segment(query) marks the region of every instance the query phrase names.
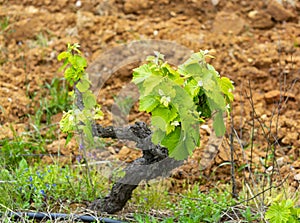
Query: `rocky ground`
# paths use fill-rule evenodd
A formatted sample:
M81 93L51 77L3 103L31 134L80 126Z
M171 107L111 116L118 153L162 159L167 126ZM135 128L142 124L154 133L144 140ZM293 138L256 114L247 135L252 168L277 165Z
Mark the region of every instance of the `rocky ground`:
M234 141L235 157L238 167L251 165L252 171L269 174L273 172L278 184L284 177L292 192L298 189L300 177L300 102L299 98L300 90L299 78L300 74L300 2L291 0L240 1L236 0L155 0L144 1L134 0L0 0L0 87L0 138L12 137L11 125L18 133L30 130L28 114L34 114L35 109L39 104L39 98L48 96L43 85L51 82L53 77L62 77L62 73L58 71L60 64L55 57L66 48L66 43L80 42L82 51L91 65L90 72L96 72L97 64L105 62L112 71L103 86L96 85L99 103L103 104L106 117L101 124L108 125L112 123L111 112L115 98L130 81L131 71L139 63L109 65L111 61L102 56L123 44L139 40L163 40L174 41L179 45L193 51L208 49L216 57L209 62L224 76L231 78L235 84L235 101L233 105L233 124L238 136ZM229 139L230 128L212 163L204 170L200 170L199 163L210 147L211 129L204 125L201 129L202 135L202 145L184 165L173 173L173 189L180 189L182 181L187 179L191 182L202 181L201 190L206 190L217 183L221 185L230 181L230 143ZM129 162L140 154L129 143L116 142L97 155L97 159L118 159ZM251 175L248 168L242 168L237 174L237 184L240 189L245 179ZM148 116L138 112L136 104L130 113L129 121L146 120ZM64 140L51 143L45 149L50 153L56 153L58 145ZM78 154L76 145L72 144L63 153L70 155ZM272 162L272 155L269 155L270 161L264 162L266 154L272 154L273 150L275 154L275 163ZM118 51L114 55L120 54L127 59L126 52ZM257 174L253 180L259 182L261 175ZM58 121L62 114L58 114L52 121Z

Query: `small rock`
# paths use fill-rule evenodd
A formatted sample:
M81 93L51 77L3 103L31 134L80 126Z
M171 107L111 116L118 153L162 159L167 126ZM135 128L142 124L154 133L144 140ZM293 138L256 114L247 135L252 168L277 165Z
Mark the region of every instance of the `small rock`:
M82 6L82 4L80 0L79 0L77 1L76 1L75 5L77 6L75 7L79 7L78 8Z
M84 11L78 11L76 15L77 17L76 21L76 25L78 29L85 29L89 27L93 27L95 22L95 17L93 13Z
M290 93L287 93L283 94L285 93L278 91L280 90L274 90L270 91L266 93L265 93L264 97L267 103L270 103L279 102L281 96L282 97L284 98L282 100L286 99L288 97L290 99L295 100L295 98L296 98L294 94Z
M212 4L215 6L219 4L219 0L211 0Z
M273 62L274 64L274 58L266 57L262 57L264 58L260 58L255 61L253 65L258 68L262 69L264 68L268 68L270 67Z
M294 142L298 140L298 133L296 132L289 132L291 133L287 133L287 134L281 141L282 143L286 145L290 145L294 143Z
M207 125L201 125L200 128L204 130L205 130L210 136L212 132L210 127Z
M276 160L278 166L281 167L283 166L285 162L284 161L284 157L281 157Z
M270 91L266 93L265 93L264 97L267 103L274 103L274 102L279 100L280 96L280 91L278 90L274 90Z
M243 30L246 24L246 23L244 20L234 13L220 11L216 16L215 19L213 26L213 32L218 33L225 33L240 34Z
M65 146L66 141L63 137L62 139L54 141L51 144L47 145L46 149L48 153L53 154L59 154L59 153L66 156L70 156L73 152L75 150L77 150L77 144L75 139L73 139L66 145Z
M267 173L271 173L273 170L273 166L269 166L271 167L268 167L266 171Z
M256 68L257 67L250 66L249 67L245 67L240 70L240 74L244 77L246 77L252 80L260 79L264 79L269 77L269 75L265 72Z
M283 7L283 5L282 5L275 0L271 0L268 5L266 12L272 16L276 21L286 21L292 18L295 18L295 15L291 12Z
M129 148L125 146L123 146L119 152L119 153L115 155L115 157L122 161L129 162L131 162L141 156L141 151L139 150Z
M114 147L110 146L106 148L108 149L107 150L112 154L116 155L116 151L115 151Z
M249 17L251 21L251 25L253 28L262 29L268 29L274 26L274 22L272 20L272 16L267 13L262 11L258 11L254 10L255 11L251 11L248 13L248 17Z
M150 6L150 1L131 0L126 0L124 4L124 9L125 13L138 13L140 10L149 8Z
M294 177L295 180L300 181L300 174L296 174Z

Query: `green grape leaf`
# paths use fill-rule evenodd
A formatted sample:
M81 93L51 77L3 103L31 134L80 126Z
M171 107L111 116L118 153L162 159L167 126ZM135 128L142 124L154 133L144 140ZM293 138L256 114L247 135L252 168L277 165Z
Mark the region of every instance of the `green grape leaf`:
M74 76L76 76L76 71L73 67L69 67L65 70L64 74L64 78L65 76L66 80L70 82L74 80Z
M88 142L90 146L94 144L94 140L92 132L92 128L89 122L87 121L86 121L84 126L82 127L83 133L84 131L85 137L86 137Z
M169 64L165 63L164 66L164 67L166 70L168 77L169 78L177 84L179 85L183 85L184 81L184 80L180 75L180 73L173 69Z
M173 131L175 130L175 125L174 125L171 123L167 123L166 126L166 135L168 135Z
M201 71L202 69L199 63L197 61L196 63L192 63L185 66L185 72L187 72L189 74L193 75L197 75L201 74Z
M215 76L219 78L220 78L220 75L215 69L212 65L206 63L206 65L207 69L211 71L213 73L214 73Z
M65 143L65 146L68 145L68 144L71 140L73 137L73 133L69 132L68 131L67 136Z
M186 159L190 154L191 156L193 149L194 151L195 146L191 147L194 143L191 137L187 137L187 133L186 135L185 131L182 130L178 133L177 131L177 134L176 132L177 138L180 133L179 139L176 144L174 142L172 146L169 145L169 156L177 160L182 160ZM173 133L172 131L171 135Z
M66 67L68 65L68 61L69 60L65 59L62 66L57 70L59 71L63 71Z
M171 122L172 121L176 118L178 114L176 109L174 107L170 108L162 106L159 106L155 108L152 112L152 116L159 116L167 123Z
M169 134L164 137L161 142L161 144L167 148L176 148L176 146L177 146L180 139L181 129L181 127L176 127L174 131L173 131ZM169 149L169 154L172 153L172 149Z
M192 98L184 89L179 86L175 85L173 87L176 92L175 98L172 98L172 104L178 112L178 116L181 124L181 137L180 139L181 143L174 148L170 147L167 147L169 150L172 157L179 160L186 159L189 154L193 151L195 147L199 145L200 138L199 125L199 121L198 117L195 117L194 114L197 114L197 110Z
M85 69L83 68L87 67L87 62L85 58L79 55L75 54L75 55L69 57L69 61L72 66L76 69Z
M77 89L82 93L86 92L90 87L90 83L89 80L88 80L85 78L81 78L80 80L76 85Z
M66 51L65 51L61 53L57 56L58 61L62 61L60 60L68 58L71 56L72 56L70 52Z
M145 90L142 90L142 95L148 95L152 92L153 88L155 88L157 86L164 80L162 76L152 75L148 77L143 83L143 89Z
M229 78L225 77L223 77L219 79L219 84L223 93L228 96L229 100L232 101L233 101L234 97L232 91L233 89L234 91L234 87L232 83Z
M207 96L208 104L211 111L220 110L226 111L225 110L226 106L224 97L221 92L217 91L215 92L205 92Z
M146 96L141 98L139 102L139 109L142 111L150 112L157 107L160 103L156 98L154 95L148 95Z
M103 118L104 115L101 109L101 106L97 104L94 109L94 114L93 119L95 120Z
M133 69L134 73L133 71L133 77L132 81L137 85L141 84L142 83L148 78L152 75L151 71L148 65L146 64L143 65L137 68Z
M95 95L89 90L85 92L82 95L83 102L85 109L89 110L95 107L96 105L97 104Z
M222 111L221 113L220 111L216 113L214 118L213 121L213 127L215 131L217 137L223 136L225 134L225 130L226 130L223 118L223 116Z
M61 118L59 125L60 123L60 129L63 130L61 131L66 133L73 130L74 130L74 126L76 125L75 120L73 113L73 110L71 110L63 114L62 120Z
M152 143L156 145L161 143L161 142L164 138L166 134L165 133L165 132L159 129L155 129L153 133L152 132L152 136L151 139Z
M193 97L197 96L199 94L200 88L199 84L198 83L195 79L191 79L189 80L188 80L184 87L185 90Z
M157 129L159 129L163 131L166 131L166 121L160 116L152 116L151 119L151 124Z

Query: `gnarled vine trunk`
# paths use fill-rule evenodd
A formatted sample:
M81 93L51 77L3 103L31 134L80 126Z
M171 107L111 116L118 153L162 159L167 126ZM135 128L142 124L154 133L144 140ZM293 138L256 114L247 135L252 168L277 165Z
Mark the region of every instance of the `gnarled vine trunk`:
M143 179L147 181L161 176L165 176L173 169L181 165L183 161L174 160L168 156L168 150L160 145L154 145L151 140L151 130L142 122L136 122L134 125L123 128L109 127L104 128L99 125L93 125L93 135L104 138L114 138L130 140L136 142L137 147L143 151L143 156L130 163L124 170L125 176L118 179L114 184L109 194L101 199L97 199L90 204L90 209L110 213L110 214L122 210L126 203L131 197L133 191Z

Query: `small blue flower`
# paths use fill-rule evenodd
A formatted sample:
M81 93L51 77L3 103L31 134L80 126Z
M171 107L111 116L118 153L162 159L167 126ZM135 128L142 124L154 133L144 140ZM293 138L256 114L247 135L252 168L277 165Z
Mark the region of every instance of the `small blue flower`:
M30 182L34 181L33 180L32 176L30 176L29 179Z
M80 163L82 158L83 157L79 155L79 156L76 157L77 162Z
M51 185L54 187L56 187L58 185L54 183L54 184Z
M40 192L45 198L46 195L44 190L40 190Z

